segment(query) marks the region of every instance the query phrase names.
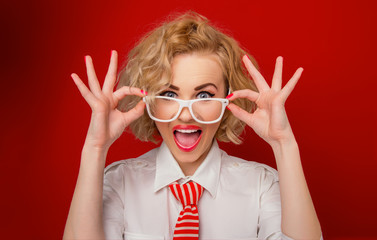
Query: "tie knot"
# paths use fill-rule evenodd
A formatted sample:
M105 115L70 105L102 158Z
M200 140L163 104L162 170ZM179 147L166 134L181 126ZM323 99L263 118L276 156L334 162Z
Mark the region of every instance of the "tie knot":
M197 205L198 202L203 192L203 187L199 184L195 182L190 181L190 182L181 185L176 182L173 183L169 185L169 187L171 191L177 200L181 202L184 207L188 205Z

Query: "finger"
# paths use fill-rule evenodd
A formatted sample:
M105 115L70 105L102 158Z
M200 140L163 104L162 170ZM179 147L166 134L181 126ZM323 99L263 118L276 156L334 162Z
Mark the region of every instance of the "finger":
M129 124L143 115L145 106L145 104L142 100L140 101L139 101L137 105L133 108L128 111L123 113L123 115L126 121L126 125L128 126Z
M251 122L252 116L253 114L248 112L236 105L232 103L230 103L227 107L232 113L234 116L244 122L250 126L251 126Z
M282 75L283 63L283 59L281 56L277 57L276 62L276 63L273 77L272 82L271 88L277 91L280 91L282 86Z
M260 73L255 67L247 55L244 55L243 60L244 63L247 69L255 83L259 91L259 92L264 91L266 91L270 89L267 83L263 77Z
M143 91L142 93L142 90L138 88L134 87L132 87L124 86L120 88L113 93L115 104L116 105L118 104L118 100L119 101L125 97L125 96L130 95L134 95L142 97L146 96L145 95Z
M118 58L117 52L114 49L111 53L110 63L108 69L105 79L103 87L103 92L109 94L113 92L114 86L116 81Z
M249 89L245 89L241 90L238 90L233 92L227 97L230 101L234 100L238 98L246 98L250 100L251 101L256 102L259 96L259 93Z
M70 75L74 81L74 82L79 90L81 94L88 104L91 106L94 104L97 99L96 98L92 93L86 86L82 81L77 74L74 73Z
M93 94L98 97L101 95L101 89L95 72L92 60L93 59L89 56L85 56L88 80L89 86Z
M299 79L303 71L303 68L299 67L301 68L298 68L292 77L287 83L281 91L282 96L285 101L293 90Z

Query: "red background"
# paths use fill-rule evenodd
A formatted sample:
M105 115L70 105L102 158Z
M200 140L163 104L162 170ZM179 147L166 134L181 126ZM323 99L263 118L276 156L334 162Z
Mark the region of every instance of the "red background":
M89 54L93 57L98 76L102 80L106 71L111 49L117 49L122 60L137 40L172 12L181 12L192 9L212 20L216 25L228 30L257 60L266 79L271 80L275 60L278 55L284 56L284 80L288 79L298 67L302 66L305 70L300 81L287 103L287 111L300 147L304 169L322 227L325 239L342 239L377 238L376 227L377 200L376 183L377 156L376 151L376 29L376 5L374 1L319 0L315 1L195 1L172 0L168 1L64 1L2 1L1 6L1 125L2 129L0 147L2 171L1 176L1 218L0 231L3 239L61 239L79 168L80 154L90 117L90 109L79 93L70 77L71 72L75 72L85 79L84 55ZM245 140L243 145L220 144L230 154L276 166L270 147L249 130L244 134ZM152 143L141 143L129 134L124 134L112 147L108 156L107 164L117 160L137 156L154 147Z

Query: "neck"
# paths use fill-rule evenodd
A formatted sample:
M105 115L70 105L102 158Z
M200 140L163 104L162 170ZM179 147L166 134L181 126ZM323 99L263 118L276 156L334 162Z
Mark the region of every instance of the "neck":
M204 161L208 154L212 146L211 144L209 147L197 160L193 161L187 161L189 162L184 161L180 161L176 159L176 160L185 176L192 176L198 168Z
M196 161L193 163L182 163L178 162L179 165L181 169L185 176L192 176L194 174L196 170L204 160L204 159L200 161Z

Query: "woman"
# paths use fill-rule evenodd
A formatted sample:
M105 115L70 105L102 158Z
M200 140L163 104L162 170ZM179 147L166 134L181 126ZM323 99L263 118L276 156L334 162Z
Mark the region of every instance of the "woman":
M304 70L300 67L282 89L282 56L277 59L271 88L266 82L245 52L237 45L236 41L212 27L204 17L194 13L188 13L149 32L129 54L128 63L120 73L118 88L113 92L117 76L117 53L113 50L108 71L102 89L97 80L91 58L85 57L90 91L75 73L72 78L83 96L92 109L92 117L82 153L79 175L64 233L64 239L139 239L199 239L241 239L321 239L320 225L308 190L301 165L298 147L284 109L285 102ZM278 172L265 165L229 156L218 148L217 141L231 141L237 144L241 142L239 137L246 123L272 147L276 159ZM115 162L107 167L103 173L108 149L128 125L138 139L154 141L156 134L163 138L161 146L137 158ZM253 82L247 76L247 72L251 75Z

